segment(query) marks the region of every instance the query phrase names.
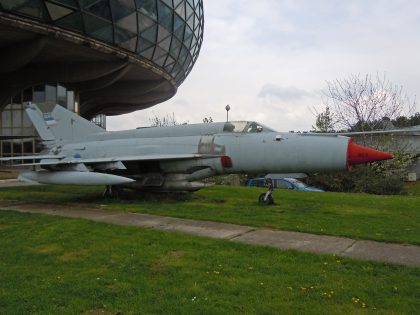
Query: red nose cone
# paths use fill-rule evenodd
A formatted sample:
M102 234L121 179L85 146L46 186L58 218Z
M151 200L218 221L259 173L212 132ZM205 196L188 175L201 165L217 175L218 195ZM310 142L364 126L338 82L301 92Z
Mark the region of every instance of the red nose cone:
M350 168L352 165L361 164L390 159L394 158L391 154L376 150L371 148L358 145L352 142L354 140L350 139L348 146L347 157L347 162Z

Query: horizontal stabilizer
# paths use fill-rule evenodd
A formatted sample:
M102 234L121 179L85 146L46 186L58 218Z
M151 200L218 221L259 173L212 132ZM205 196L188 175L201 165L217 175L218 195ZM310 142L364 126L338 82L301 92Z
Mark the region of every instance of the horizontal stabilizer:
M0 136L0 140L11 140L28 139L32 139L36 137L34 136Z
M20 156L12 157L0 158L0 161L7 161L26 160L46 160L53 159L55 160L64 158L64 156L50 155L32 155L30 156Z

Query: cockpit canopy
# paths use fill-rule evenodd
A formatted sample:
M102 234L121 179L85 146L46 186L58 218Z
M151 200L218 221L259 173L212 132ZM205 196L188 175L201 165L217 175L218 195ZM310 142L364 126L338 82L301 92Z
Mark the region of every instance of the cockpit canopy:
M251 121L230 121L225 123L223 130L223 132L244 133L250 133L269 132L274 132L274 130L259 123Z

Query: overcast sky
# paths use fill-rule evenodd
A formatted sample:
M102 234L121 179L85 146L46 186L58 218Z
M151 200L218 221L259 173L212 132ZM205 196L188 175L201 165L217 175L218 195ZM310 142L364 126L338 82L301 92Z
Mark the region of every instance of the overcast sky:
M413 99L416 95L420 98L420 1L416 0L262 0L204 0L205 20L204 42L198 59L192 71L171 100L148 109L125 115L107 118L108 130L118 130L150 125L150 118L155 116L162 117L174 113L177 122L197 123L210 116L216 121L226 121L225 104L231 105L230 120L256 120L279 131L300 130L310 130L316 119L310 109L314 106L322 111L322 91L326 86L326 81L347 77L351 74L385 74L394 84L401 85L406 94Z

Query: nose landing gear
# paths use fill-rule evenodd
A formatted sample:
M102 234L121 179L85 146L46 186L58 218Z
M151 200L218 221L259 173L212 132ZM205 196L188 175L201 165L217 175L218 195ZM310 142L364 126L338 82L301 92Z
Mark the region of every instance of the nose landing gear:
M274 203L274 199L271 194L271 193L263 193L259 195L258 201L260 205L273 205ZM268 196L266 195L268 194Z
M270 205L274 204L274 198L272 197L272 193L274 189L274 187L273 182L271 178L267 178L265 182L265 185L268 189L268 191L259 195L258 201L260 205Z

